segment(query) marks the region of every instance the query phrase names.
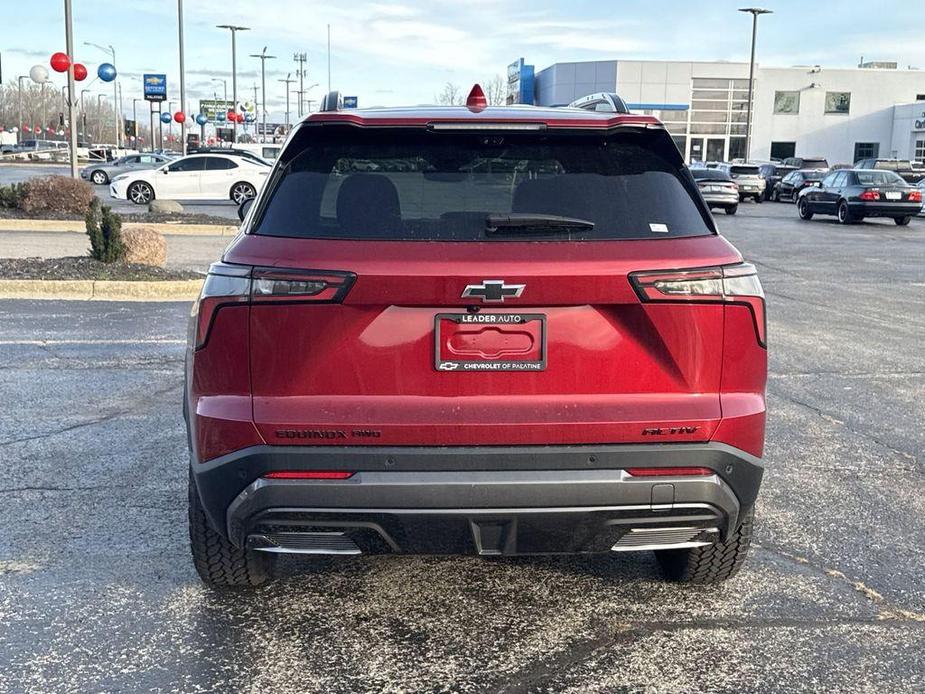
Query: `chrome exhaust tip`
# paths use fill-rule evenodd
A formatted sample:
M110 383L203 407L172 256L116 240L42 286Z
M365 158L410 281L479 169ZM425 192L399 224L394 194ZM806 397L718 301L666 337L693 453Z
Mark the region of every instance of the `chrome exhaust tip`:
M358 555L363 553L352 539L341 532L276 532L278 533L254 534L248 536L246 545L248 549L264 552L286 554L327 555Z
M719 530L715 528L673 527L654 527L650 528L631 528L610 550L617 552L692 548L714 544L719 538Z

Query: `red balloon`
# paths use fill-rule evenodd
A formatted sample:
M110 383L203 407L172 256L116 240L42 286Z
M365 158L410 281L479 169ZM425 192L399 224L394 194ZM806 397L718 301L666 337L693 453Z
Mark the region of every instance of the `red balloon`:
M186 117L184 113L180 111L179 111L174 114L174 120L178 123L183 124L186 119Z
M78 63L74 63L73 67L74 75L74 79L77 81L83 81L88 76L88 72L86 67L82 64Z
M57 72L66 72L70 66L70 59L64 52L55 52L50 59L50 64L53 70Z

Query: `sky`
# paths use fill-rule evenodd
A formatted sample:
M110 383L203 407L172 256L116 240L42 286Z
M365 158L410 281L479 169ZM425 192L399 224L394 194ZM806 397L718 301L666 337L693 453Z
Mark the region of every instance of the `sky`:
M238 34L238 100L253 100L253 86L260 83L259 60L247 56L264 48L278 59L266 61L267 99L271 120L282 121L286 86L278 80L295 73L294 52L308 53L308 76L305 86L320 82L306 97L319 100L328 87L327 24L332 30L331 87L359 98L359 107L430 103L448 81L464 87L505 73L507 65L522 56L538 70L558 61L615 59L748 60L751 16L735 11L745 3L723 0L628 0L553 2L545 0L518 3L507 0L396 0L185 0L186 83L191 110L198 111L198 98L222 97L222 85L212 79L226 79L231 97L231 52L229 31L215 28L215 24L239 24L252 29ZM819 64L830 68L856 66L860 60L891 60L925 69L925 41L919 2L768 0L763 6L775 12L760 18L757 62L767 65ZM96 65L108 59L100 49L82 45L85 41L114 46L127 112L133 97L140 97L142 72L167 72L169 98L179 101L177 3L171 0L73 0L76 56L95 75ZM0 50L4 82L12 82L36 63L47 65L51 53L65 50L63 0L1 1L0 6ZM112 93L98 82L92 87L101 93ZM63 76L52 73L57 84L64 84Z

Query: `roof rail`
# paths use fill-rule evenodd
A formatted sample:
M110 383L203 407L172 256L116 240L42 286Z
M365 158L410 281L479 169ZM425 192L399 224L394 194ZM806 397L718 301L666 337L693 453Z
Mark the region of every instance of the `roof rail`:
M628 114L630 112L624 100L616 93L601 92L588 95L571 102L567 107L602 112L611 112L621 114Z
M331 91L323 97L321 103L319 111L323 112L339 111L343 109L343 95L338 91Z

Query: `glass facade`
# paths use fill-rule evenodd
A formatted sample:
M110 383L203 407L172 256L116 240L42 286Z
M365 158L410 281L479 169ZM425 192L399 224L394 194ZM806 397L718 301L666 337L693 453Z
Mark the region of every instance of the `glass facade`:
M920 163L925 164L925 139L918 139L915 143L915 149L914 156L915 160Z

